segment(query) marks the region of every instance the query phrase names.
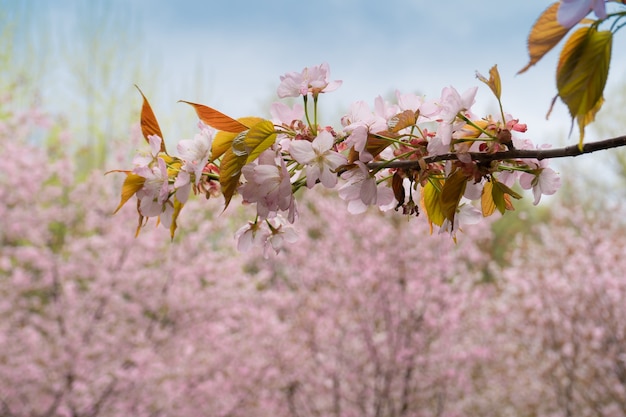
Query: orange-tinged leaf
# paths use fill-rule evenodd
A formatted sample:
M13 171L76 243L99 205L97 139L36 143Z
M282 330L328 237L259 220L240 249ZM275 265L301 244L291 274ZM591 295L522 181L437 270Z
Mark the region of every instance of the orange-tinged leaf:
M528 49L530 60L528 64L517 73L519 74L524 72L534 65L547 53L562 40L569 30L569 28L565 28L559 24L556 17L560 2L555 2L545 10L535 23L532 28L528 38Z
M607 81L610 62L613 34L609 31L599 31L594 27L577 29L568 40L562 51L557 69L557 87L559 96L567 106L573 119L577 119L581 133L581 145L583 140L585 126L593 120L603 103L603 92Z
M208 125L216 129L228 132L239 133L248 129L249 127L242 123L210 107L203 105L182 100L179 101L191 105L195 110L200 120L201 120Z
M458 169L448 176L443 186L440 198L441 200L441 210L445 218L449 220L453 225L454 218L456 214L460 200L464 193L467 183L467 178L460 169Z
M275 143L277 135L273 123L268 120L262 120L251 127L244 139L244 143L245 149L248 154L246 162L247 163L253 162L261 153L270 147Z
M493 185L492 181L488 181L484 184L481 196L481 207L482 213L484 217L489 217L495 212L496 206L492 195Z
M157 120L151 107L147 99L139 87L135 86L140 93L143 99L143 103L141 113L140 122L142 133L147 142L149 142L148 137L152 135L157 135L162 139L160 152L166 153L165 142Z
M122 186L121 197L120 203L114 212L114 214L118 212L125 203L143 187L145 180L145 178L129 171L119 171L128 174Z
M239 181L242 167L246 164L247 156L246 152L235 152L232 147L225 152L220 165L220 180L219 178L222 193L225 199L225 208L228 206L239 185Z
M398 136L397 134L389 131L382 131L375 134L369 133L367 139L365 151L374 157L378 156L383 150L393 143L392 141L385 138L394 138ZM359 160L359 152L351 148L348 158L349 164Z
M417 121L418 116L418 112L410 110L405 110L405 111L394 116L389 119L387 123L390 132L396 133L405 128L415 125Z
M137 211L139 215L138 218L138 223L135 235L135 237L138 237L140 233L141 229L144 225L144 218L147 223L148 218L143 216L141 213L140 208L140 204L141 202L138 198L137 203Z
M489 72L489 79L487 79L479 73L476 73L477 78L484 83L488 85L498 100L500 100L501 96L501 79L499 73L497 69L497 65L494 65Z
M441 198L440 200L442 182L439 180L429 180L423 188L421 195L421 202L427 214L429 222L431 225L431 233L432 231L432 224L439 226L443 224L445 217L441 205Z
M494 179L491 180L492 188L491 192L492 196L492 199L496 207L500 212L502 214L504 214L506 210L513 210L513 207L511 203L510 198L511 197L519 199L523 196L514 191L504 184Z
M174 210L172 214L172 219L170 227L170 232L171 238L173 241L177 227L177 221L178 217L184 206L184 203L180 202L177 198L174 198Z

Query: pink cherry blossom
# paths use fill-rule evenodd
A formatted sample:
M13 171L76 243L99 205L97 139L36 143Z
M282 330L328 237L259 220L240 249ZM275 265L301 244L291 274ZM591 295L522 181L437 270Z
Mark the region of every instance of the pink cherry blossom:
M143 166L137 167L132 171L136 174L145 178L144 186L135 194L140 201L139 210L143 216L148 217L159 216L165 209L164 205L169 198L170 187L166 164L162 158L158 157L152 166Z
M246 165L242 168L242 173L247 182L241 186L239 191L245 202L257 204L257 214L261 219L265 219L275 216L279 210L289 210L290 214L290 219L294 219L295 215L295 203L291 187L290 176L288 171L282 158L276 156L276 152L270 149L264 152L259 158L259 162Z
M451 142L453 130L466 123L462 121L457 123L457 114L468 111L474 103L477 87L470 88L460 95L456 89L452 87L445 87L442 91L441 97L437 103L439 109L437 116L440 121L439 128L437 134L441 139L442 145L449 145Z
M472 205L469 199L463 198L454 217L454 221L452 224L449 219L445 219L439 231L440 234L446 232L456 236L456 232L463 229L464 226L479 224L483 217L482 213L479 209Z
M519 182L523 189L532 189L534 197L534 205L537 205L540 201L542 195L552 195L557 191L561 184L561 179L555 171L547 166L547 161L542 160L537 163L537 169L530 173L525 172L520 175Z
M371 175L364 163L357 161L358 169L353 169L347 172L341 177L348 181L339 188L338 192L340 197L348 202L348 211L353 214L357 214L365 212L368 206L376 205L382 210L388 210L394 207L394 196L392 191L389 187L376 185L376 178Z
M596 16L600 19L605 19L607 16L605 0L561 0L557 13L557 21L564 27L569 28L574 26L584 18L587 14L593 10Z
M333 150L334 144L334 137L329 131L322 130L312 142L305 140L295 140L290 143L289 147L289 151L294 160L305 166L307 181L307 187L312 188L318 180L327 188L333 188L337 183L337 175L335 171L338 167L347 163L346 157L339 153Z
M271 233L268 227L264 221L259 222L250 222L236 231L235 238L237 241L237 249L241 252L246 252L255 246L263 244L266 242Z
M376 112L372 112L368 104L363 101L354 102L351 106L348 114L344 115L341 120L345 133L349 134L346 144L353 147L359 154L359 158L361 162L369 162L374 158L366 150L367 141L369 133L377 133L387 129L387 120L385 116L392 116L393 111L387 111L388 108L381 99L376 101Z
M400 110L404 111L407 110L416 111L420 108L424 101L422 97L412 93L402 93L397 89L395 93Z
M326 62L318 66L308 67L304 68L301 73L293 72L288 73L280 77L281 82L278 88L277 93L280 98L291 97L305 96L310 92L315 98L321 93L334 91L341 85L342 81L338 80L329 82L330 72L329 66Z
M264 258L268 259L271 253L278 254L285 246L285 244L295 243L298 239L298 235L294 227L287 222L282 216L278 215L267 222L271 233L265 239L263 253Z
M270 111L270 115L271 113L273 123L280 125L291 126L294 121L298 121L302 120L305 114L304 108L300 103L296 103L291 107L284 103L280 102L276 102L271 104Z
M158 135L151 135L148 137L148 141L150 148L150 153L142 151L138 152L133 159L133 164L137 167L147 166L151 164L157 157L160 151L162 140Z
M199 126L201 132L195 135L193 139L183 140L178 143L177 148L180 157L184 162L181 170L194 175L196 187L200 182L203 170L210 158L211 154L211 149L213 137L213 130L200 121Z

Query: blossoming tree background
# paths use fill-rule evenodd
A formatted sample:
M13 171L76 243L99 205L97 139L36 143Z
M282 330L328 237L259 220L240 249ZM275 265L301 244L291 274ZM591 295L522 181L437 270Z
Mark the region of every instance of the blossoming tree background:
M80 130L40 106L35 85L7 70L0 110L0 142L5 154L0 227L0 416L224 415L317 416L626 415L623 255L625 228L618 192L606 184L578 174L576 184L564 169L561 187L549 204L532 205L557 187L556 172L535 157L498 158L497 152L546 152L528 147L522 122L498 111L484 121L470 113L475 92L447 88L432 101L410 93L398 93L398 104L356 102L336 129L328 129L316 118L325 98L339 88L324 64L278 78L278 95L296 95L304 102L273 106L270 118L233 119L194 103L188 110L204 119L195 135L176 144L167 143L149 102L143 97L143 109L118 137L106 137L107 153L100 168L83 166L87 154L98 156L98 141L74 153ZM497 107L500 92L496 68L483 77ZM388 165L403 162L417 173L397 175ZM238 174L222 178L228 151ZM484 166L470 162L475 153L495 159ZM135 167L121 175L103 173L130 163ZM472 226L465 223L490 211L495 214ZM154 221L142 227L144 218L159 217L164 229ZM526 189L533 190L532 197L515 201ZM602 18L599 4L584 3L591 8ZM451 152L451 163L436 159ZM139 214L141 235L134 238ZM482 195L491 183L490 200ZM306 77L306 96L299 88Z

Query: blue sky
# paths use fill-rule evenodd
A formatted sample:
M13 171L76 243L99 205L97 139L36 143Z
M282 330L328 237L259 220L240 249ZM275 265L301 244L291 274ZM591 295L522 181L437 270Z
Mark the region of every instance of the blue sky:
M274 98L281 74L326 61L330 64L332 78L344 80L341 89L324 97L320 107L327 115L323 120L332 124L356 99L371 102L378 95L388 96L396 89L438 97L442 88L451 84L460 91L480 83L475 78L476 69L485 74L493 64L498 64L503 81L504 109L530 125L528 135L536 142L558 143L563 141L569 128L568 113L562 104L558 104L549 123L543 118L556 91L553 81L557 50L523 75L514 74L527 63L526 38L532 24L551 1L504 2L495 0L451 0L444 2L417 0L323 0L309 1L283 0L254 1L244 0L115 0L87 2L80 0L4 0L5 5L25 8L35 30L66 33L56 45L64 48L89 32L114 45L113 53L126 60L146 62L141 73L118 74L123 93L140 103L132 84L140 85L148 97L156 97L153 105L159 119L164 113L193 130L196 122L185 106L176 103L177 99L201 102L235 117L250 115L267 115L267 106ZM475 109L479 111L496 111L496 102L486 86L480 88ZM65 60L52 57L49 70L60 74ZM117 29L99 34L101 19L107 19ZM127 37L114 37L121 32ZM566 141L575 143L576 137Z

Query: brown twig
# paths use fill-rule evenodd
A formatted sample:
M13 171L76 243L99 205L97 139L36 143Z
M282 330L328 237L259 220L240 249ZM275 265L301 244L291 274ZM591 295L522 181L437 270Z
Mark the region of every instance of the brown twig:
M518 159L550 159L568 157L574 157L602 150L626 146L626 136L618 137L584 144L581 150L577 145L573 145L562 148L548 149L536 149L528 150L516 149L489 154L472 152L464 155L470 156L473 161L480 162L485 162ZM371 162L367 165L370 169L389 168L420 169L419 160L399 160L388 162ZM458 154L454 153L448 153L424 158L424 163L430 163L451 160L459 160Z

